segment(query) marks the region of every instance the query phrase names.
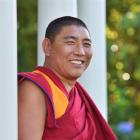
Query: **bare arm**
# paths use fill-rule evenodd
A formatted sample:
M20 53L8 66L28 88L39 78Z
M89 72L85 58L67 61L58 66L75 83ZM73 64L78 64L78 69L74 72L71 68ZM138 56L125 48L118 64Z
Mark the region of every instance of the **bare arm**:
M45 99L44 94L41 90L41 89L36 86L35 84L28 80L24 80L19 86L18 92L18 140L41 140L42 138L43 133L45 124L46 110Z

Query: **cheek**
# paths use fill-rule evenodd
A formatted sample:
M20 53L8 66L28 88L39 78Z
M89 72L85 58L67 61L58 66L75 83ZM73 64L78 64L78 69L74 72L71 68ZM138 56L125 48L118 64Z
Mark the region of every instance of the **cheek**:
M86 51L87 57L90 61L91 57L92 59L93 53L91 49Z
M72 47L68 46L64 47L63 48L61 51L61 57L64 57L65 59L69 57L73 52L73 51Z

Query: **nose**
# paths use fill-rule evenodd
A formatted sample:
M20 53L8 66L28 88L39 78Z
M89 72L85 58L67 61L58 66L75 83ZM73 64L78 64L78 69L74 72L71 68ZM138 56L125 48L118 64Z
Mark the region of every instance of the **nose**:
M85 55L85 51L83 45L78 44L80 45L75 46L74 53L76 55L82 56Z

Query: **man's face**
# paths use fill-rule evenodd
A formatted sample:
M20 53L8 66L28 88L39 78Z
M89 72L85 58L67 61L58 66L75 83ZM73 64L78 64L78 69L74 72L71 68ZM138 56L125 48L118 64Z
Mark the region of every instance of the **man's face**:
M55 37L54 41L52 43L51 41L50 47L49 58L48 56L47 61L48 67L52 69L61 79L74 80L75 80L81 76L81 75L85 70L88 66L90 62L92 56L92 52L90 36L89 33L86 28L85 28L81 26L71 25L72 26L67 26L63 27L60 31Z

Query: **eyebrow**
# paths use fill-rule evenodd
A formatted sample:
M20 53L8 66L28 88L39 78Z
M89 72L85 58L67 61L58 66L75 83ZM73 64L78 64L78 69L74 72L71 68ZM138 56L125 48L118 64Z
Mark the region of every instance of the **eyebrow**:
M67 36L63 38L65 39L63 40L72 39L77 40L78 38L74 36ZM83 41L87 41L91 43L93 42L88 38L84 38Z
M64 38L65 40L70 39L74 39L74 40L78 39L74 36L65 36Z

